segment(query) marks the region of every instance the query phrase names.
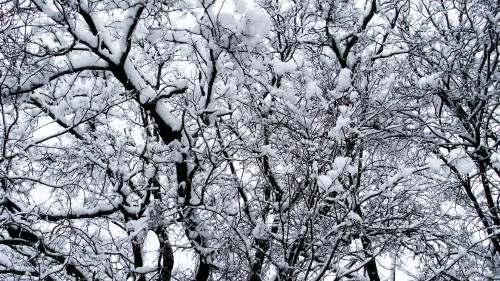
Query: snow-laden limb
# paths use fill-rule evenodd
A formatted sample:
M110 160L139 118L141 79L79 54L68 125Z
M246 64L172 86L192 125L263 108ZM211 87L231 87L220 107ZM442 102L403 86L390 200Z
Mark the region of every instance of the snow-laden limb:
M88 57L83 56L76 58L70 59L66 65L54 71L54 72L46 70L42 68L39 72L29 77L28 77L16 84L1 85L10 89L4 94L13 95L28 93L48 85L49 82L68 75L88 70L91 71L107 70L108 65L105 61L93 58L87 59Z
M45 211L39 211L38 215L43 219L53 222L60 220L67 219L77 219L92 218L96 218L110 215L118 212L119 208L116 207L117 204L110 204L105 206L92 208L72 208L68 211L55 211L51 210Z

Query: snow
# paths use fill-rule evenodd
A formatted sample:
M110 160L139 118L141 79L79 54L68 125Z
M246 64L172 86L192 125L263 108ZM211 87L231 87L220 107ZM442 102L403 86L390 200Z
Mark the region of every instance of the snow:
M246 24L246 33L251 36L259 35L264 36L269 32L271 23L268 14L260 10L250 9L246 11L247 26Z
M286 13L295 8L295 3L291 1L278 1L279 5L280 5L279 10L282 13Z
M394 83L396 79L396 74L394 73L392 73L385 79L384 83L387 88L391 87Z
M275 150L273 149L271 145L265 145L261 146L262 155L267 155L273 157L279 157Z
M131 220L127 222L126 226L131 232L132 230L131 236L130 234L131 237L143 234L143 230L146 230L148 225L149 217L143 217L137 220Z
M401 175L401 177L406 178L413 174L415 172L415 168L400 168L400 172L399 172Z
M341 92L344 91L348 90L351 85L352 81L351 74L352 76L352 74L351 70L347 68L343 68L340 72L338 76L338 81L337 90Z
M356 101L359 95L358 92L354 91L352 91L349 96L349 99L351 102Z
M318 163L317 161L313 161L312 166L312 168L315 174L317 174L318 170Z
M125 67L125 71L129 80L135 89L141 93L139 97L141 104L145 104L155 99L157 96L156 92L148 85L140 75L131 61L127 59L124 66Z
M460 158L462 159L457 159L453 161L452 160L452 165L458 169L460 173L465 174L470 174L473 170L475 168L475 164L474 163L471 159L465 158Z
M495 152L491 154L490 160L492 164L496 169L500 169L500 154Z
M144 274L152 272L154 272L158 269L157 268L156 266L143 266L141 267L137 267L135 270L135 272L140 274Z
M154 31L150 34L147 37L147 41L152 44L156 44L161 40L162 40L163 35L164 35L162 31L161 30L157 30L155 31Z
M246 12L247 8L247 4L245 0L233 0L234 6L235 11L238 13L242 14Z
M466 151L461 148L458 148L451 150L448 156L449 162L452 166L454 166L460 173L465 174L469 174L474 170L475 166L475 164L471 158L467 155Z
M465 155L465 153L462 148L457 148L452 150L451 150L448 156L449 161L452 161L456 159Z
M352 212L349 212L347 216L348 216L348 218L354 221L362 222L360 221L362 221L361 217L357 214L351 211Z
M341 173L341 171L334 170L330 170L326 172L328 173L327 174L330 178L335 179L339 177Z
M230 204L224 208L223 211L230 216L234 216L238 214L239 212L239 207L235 204Z
M155 176L156 175L156 171L157 171L155 167L153 166L146 168L145 171L145 175L147 178L151 178Z
M273 66L273 68L276 74L280 75L284 75L287 73L289 73L295 71L297 67L292 61L284 62L277 59L273 59L270 63L271 66Z
M380 187L380 191L384 191L389 187L395 186L399 181L410 176L416 171L420 169L422 169L422 167L416 168L412 168L400 167L398 172L391 176L387 176L387 182Z
M460 246L458 249L458 255L463 256L467 254L467 249L465 248Z
M200 202L200 199L196 198L191 198L189 202L190 205L195 205L195 206L200 204L201 200Z
M322 190L326 192L329 189L333 182L332 178L331 178L327 175L321 175L319 176L317 181L318 187Z
M71 55L69 56L68 57L68 61L70 65L71 69L79 68L98 67L107 67L108 65L105 61L93 55Z
M217 18L219 23L222 27L228 28L232 30L236 29L238 25L238 22L234 16L234 15L227 13L220 13Z
M307 98L305 99L310 99L315 96L316 96L317 90L318 92L318 87L316 82L315 81L311 81L307 83L305 97Z
M267 235L266 227L264 223L263 223L261 219L257 220L256 224L253 230L252 231L252 235L257 239L264 239Z
M352 120L350 118L346 117L347 118L342 117L338 117L336 124L333 130L338 132L339 131L343 128L348 126L351 122Z
M348 157L336 157L334 161L334 166L336 170L340 171L344 170L344 169L350 162L350 158Z
M347 108L348 110L347 106L342 105L338 107L339 110L344 116L347 112Z
M109 156L113 155L114 154L114 150L112 146L108 145L107 144L103 150L103 152Z
M160 104L162 103L158 103L155 108L156 113L161 117L163 121L171 127L173 131L178 131L181 129L182 125L182 119L173 117L170 112L166 107L167 106Z
M56 21L61 21L64 19L63 15L54 9L52 5L48 5L42 0L35 0L32 2L34 2L36 6L41 8L42 12L48 17L53 19Z
M439 173L440 172L442 163L441 160L440 160L436 158L430 157L428 160L429 170L435 173Z
M425 76L419 79L418 84L419 88L422 89L438 89L441 81L441 73L435 73L428 76Z

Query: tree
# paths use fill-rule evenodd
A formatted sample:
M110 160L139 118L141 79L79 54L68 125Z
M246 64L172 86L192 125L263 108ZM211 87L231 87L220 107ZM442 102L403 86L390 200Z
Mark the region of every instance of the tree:
M408 136L423 143L423 148L433 155L434 162L445 164L446 177L439 180L439 185L447 187L448 201L460 207L455 216L455 225L460 228L462 247L469 248L475 257L473 263L478 261L484 262L484 271L478 271L489 277L497 275L499 247L498 224L499 197L498 186L499 172L497 162L498 138L498 26L495 19L499 11L495 1L486 1L476 4L470 1L422 1L419 6L415 6L419 13L418 23L409 20L404 24L412 27L401 32L402 39L408 42L408 80L403 88L409 95L412 111L404 112L406 116L414 120L419 129L417 133L413 133ZM489 242L480 243L481 239Z
M467 1L254 1L166 1L18 0L0 2L0 101L2 120L0 275L9 280L330 280L381 280L405 273L411 278L454 280L495 278L498 259L498 101L496 97L498 49L497 10L489 1L473 6ZM416 260L413 266L403 264L412 257Z

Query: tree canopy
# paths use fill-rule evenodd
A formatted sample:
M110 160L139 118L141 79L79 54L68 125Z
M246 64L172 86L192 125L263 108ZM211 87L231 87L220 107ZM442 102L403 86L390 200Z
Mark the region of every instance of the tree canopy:
M499 72L500 4L493 0L98 0L0 0L0 267L0 280L246 280L250 281L335 280L495 280L500 277L500 116Z

